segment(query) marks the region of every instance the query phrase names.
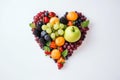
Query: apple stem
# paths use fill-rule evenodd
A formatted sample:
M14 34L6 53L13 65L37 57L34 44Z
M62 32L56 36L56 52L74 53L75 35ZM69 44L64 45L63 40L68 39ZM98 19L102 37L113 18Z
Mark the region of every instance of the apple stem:
M73 29L73 33L75 31L74 27L72 27Z

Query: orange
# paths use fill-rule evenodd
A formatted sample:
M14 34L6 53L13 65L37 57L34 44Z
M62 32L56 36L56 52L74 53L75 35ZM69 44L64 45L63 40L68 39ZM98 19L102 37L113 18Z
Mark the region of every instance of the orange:
M65 62L65 58L64 60L61 56L60 59L57 60L57 63L64 63Z
M51 57L54 59L59 59L61 56L61 54L59 50L57 49L53 49L51 53Z
M59 46L60 46L64 45L65 41L64 37L57 37L55 41L56 45Z
M55 17L53 17L50 19L50 23L53 25L57 23L59 23L59 18Z
M73 12L68 12L67 17L67 19L73 21L77 19L78 18L78 14L76 12L72 11Z

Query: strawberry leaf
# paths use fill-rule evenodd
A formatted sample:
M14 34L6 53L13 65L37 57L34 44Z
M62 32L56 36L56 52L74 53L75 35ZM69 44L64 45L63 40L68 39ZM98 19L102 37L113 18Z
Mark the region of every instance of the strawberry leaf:
M45 46L42 48L46 51L50 52L50 48L47 46Z
M83 28L86 27L88 27L89 23L89 20L82 22L81 25Z
M51 43L49 40L46 44L46 46L50 46L50 42Z
M67 49L62 52L62 56L65 57L68 55L68 50Z

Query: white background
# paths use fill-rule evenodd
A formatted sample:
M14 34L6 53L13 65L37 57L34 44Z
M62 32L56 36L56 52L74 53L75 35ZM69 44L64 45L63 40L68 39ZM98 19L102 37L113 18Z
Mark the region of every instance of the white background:
M0 80L120 80L120 8L120 0L58 0L6 0L0 0ZM30 28L28 24L32 21L33 16L37 14L37 12L45 10L54 11L55 11L59 15L61 16L63 14L67 11L76 10L84 13L88 18L91 22L90 26L90 30L88 33L87 37L80 48L79 47L77 51L74 51L74 55L67 61L63 69L62 70L58 70L56 65L53 60L48 57L45 56L43 52L35 41Z

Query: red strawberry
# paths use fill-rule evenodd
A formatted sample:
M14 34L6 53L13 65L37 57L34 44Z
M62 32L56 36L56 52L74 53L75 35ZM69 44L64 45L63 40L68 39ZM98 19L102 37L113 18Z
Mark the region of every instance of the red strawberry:
M47 55L51 54L51 52L45 51L46 56Z
M57 15L53 12L49 12L49 16L52 17L56 16Z
M59 47L59 51L62 52L63 52L63 48L61 47Z
M48 23L50 19L48 17L44 17L44 23Z
M63 65L62 63L57 63L58 69L60 69L64 66Z

